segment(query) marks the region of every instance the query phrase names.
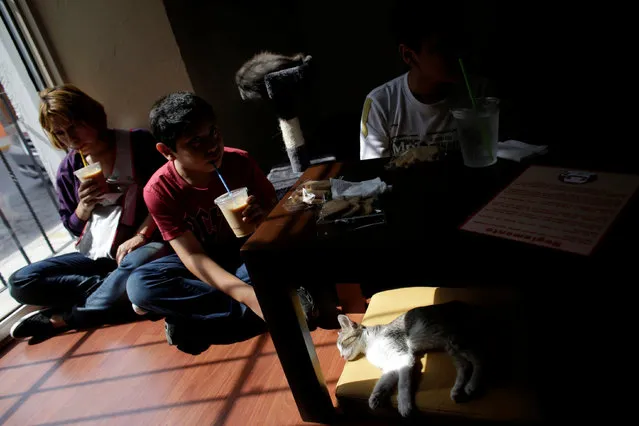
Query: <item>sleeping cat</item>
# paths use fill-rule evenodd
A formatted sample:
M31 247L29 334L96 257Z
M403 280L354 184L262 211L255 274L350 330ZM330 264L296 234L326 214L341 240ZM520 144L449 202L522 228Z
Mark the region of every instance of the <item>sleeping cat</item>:
M450 302L412 309L386 325L367 327L357 324L344 315L339 315L338 320L341 326L337 343L341 355L347 360L352 360L364 353L370 363L382 369L382 376L376 384L369 398L369 407L374 410L384 401L388 399L397 385L398 391L398 411L403 417L409 416L413 408L413 390L418 379L414 373L420 356L427 351L444 349L452 357L458 375L450 393L451 399L456 402L462 402L474 396L479 389L483 366L477 341L477 308L459 301Z

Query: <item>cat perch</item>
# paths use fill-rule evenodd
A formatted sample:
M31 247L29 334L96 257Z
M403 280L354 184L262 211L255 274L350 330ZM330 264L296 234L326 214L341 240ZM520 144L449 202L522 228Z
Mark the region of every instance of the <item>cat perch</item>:
M300 54L291 57L265 52L255 56L245 63L238 71L236 75L236 83L243 100L261 99L269 102L273 107L278 118L282 136L293 173L303 172L310 164L309 156L299 121L296 100L298 94L309 79L309 74L311 57Z

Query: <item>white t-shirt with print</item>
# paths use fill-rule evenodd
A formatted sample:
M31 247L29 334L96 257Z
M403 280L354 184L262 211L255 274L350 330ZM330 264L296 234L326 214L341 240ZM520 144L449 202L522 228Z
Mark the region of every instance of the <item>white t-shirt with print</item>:
M368 159L395 156L412 147L426 145L436 145L447 151L459 149L456 124L450 110L450 105L447 99L433 104L425 104L417 100L408 88L408 72L392 80L373 90L367 97L363 109L360 132L360 159Z

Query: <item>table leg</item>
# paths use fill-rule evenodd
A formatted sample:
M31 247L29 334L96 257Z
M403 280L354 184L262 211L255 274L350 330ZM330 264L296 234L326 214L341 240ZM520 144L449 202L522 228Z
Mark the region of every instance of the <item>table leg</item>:
M302 419L308 422L330 423L336 413L332 403L310 333L307 326L303 311L295 290L277 279L275 275L276 270L281 274L282 270L273 266L279 263L273 259L267 260L264 252L254 254L245 252L244 257L247 267L279 358Z

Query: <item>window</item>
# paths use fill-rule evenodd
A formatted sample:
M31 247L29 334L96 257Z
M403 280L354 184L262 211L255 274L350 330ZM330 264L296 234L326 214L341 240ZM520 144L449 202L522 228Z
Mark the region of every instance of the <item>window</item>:
M14 271L30 263L73 248L73 239L61 224L57 211L57 198L52 184L58 165L64 153L52 149L38 122L38 90L53 84L50 73L46 71L25 24L25 19L15 0L0 0L0 252L0 321L0 341L7 336L11 323L24 311L5 289L7 280Z

